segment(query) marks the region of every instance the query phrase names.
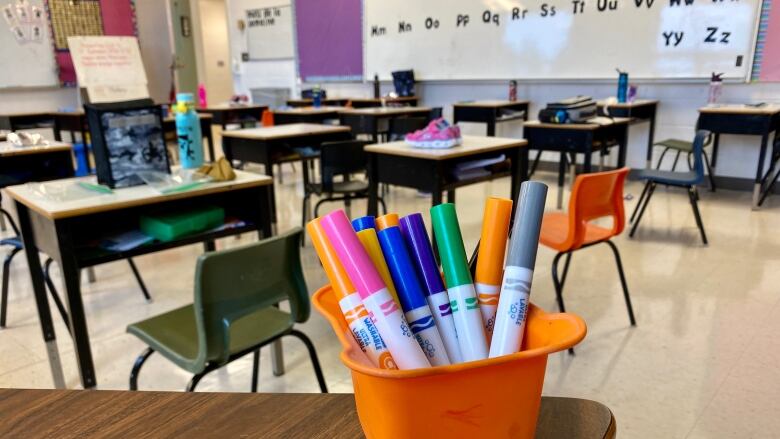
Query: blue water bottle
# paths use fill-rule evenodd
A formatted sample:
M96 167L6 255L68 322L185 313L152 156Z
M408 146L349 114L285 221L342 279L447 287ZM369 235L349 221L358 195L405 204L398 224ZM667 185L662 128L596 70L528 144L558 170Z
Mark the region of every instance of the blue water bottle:
M313 104L314 107L317 108L321 107L322 99L322 92L321 88L319 84L318 84L316 85L315 85L312 92Z
M192 93L177 93L176 115L175 118L179 148L179 154L181 166L186 169L198 168L202 165L204 160L203 155L202 136L199 118L194 106L194 97Z
M617 99L619 103L627 103L628 79L628 73L618 70L619 75L617 95Z

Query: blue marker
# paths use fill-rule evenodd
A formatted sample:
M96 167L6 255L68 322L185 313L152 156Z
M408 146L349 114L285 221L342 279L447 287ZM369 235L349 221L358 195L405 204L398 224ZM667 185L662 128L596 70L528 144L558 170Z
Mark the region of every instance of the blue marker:
M397 291L401 306L411 329L431 365L436 366L451 364L445 347L436 326L435 320L426 301L423 287L418 277L403 238L399 226L392 226L378 232L378 238Z
M375 220L375 216L363 216L352 220L352 226L355 232L359 232L363 230L370 229L375 229L376 227Z

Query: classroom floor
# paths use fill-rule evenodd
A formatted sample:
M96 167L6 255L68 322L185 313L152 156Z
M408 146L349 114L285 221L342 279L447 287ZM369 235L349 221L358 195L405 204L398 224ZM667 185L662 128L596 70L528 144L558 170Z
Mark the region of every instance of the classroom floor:
M575 253L565 294L567 308L585 318L590 330L573 357L563 352L549 357L544 394L595 399L613 409L621 438L658 438L769 437L780 431L779 405L780 395L780 285L780 196L769 200L763 211L751 211L749 193L702 191L701 207L711 246L703 247L684 191L658 189L634 240L623 235L616 240L622 254L639 326L630 328L612 256L606 245ZM146 304L125 263L119 262L97 267L97 283L84 283L84 295L99 389L127 389L130 367L144 344L124 332L125 325L191 302L195 259L203 247L192 246L136 259L155 301ZM30 287L29 275L23 257L17 257L12 267L8 328L0 331L0 387L46 388L53 386ZM318 388L304 349L296 339L284 340L286 375L272 377L268 348L261 357L261 392L315 392ZM331 392L351 392L349 371L338 361L339 345L326 321L315 312L302 328L316 345ZM506 179L457 190L458 209L467 249L472 249L479 236L483 199L492 194L507 196L509 183ZM190 377L160 356L152 356L141 373L139 384L142 390L183 390ZM281 231L300 225L301 193L300 166L295 174L286 164L283 183L276 186ZM249 391L252 360L248 357L204 378L198 391ZM555 253L540 247L531 299L545 310L556 309L549 266ZM386 200L391 209L402 214L428 210L430 200L413 191L394 187ZM78 388L79 382L72 345L61 322L57 321L58 340L68 388ZM312 293L326 281L310 243L302 252L307 282ZM625 203L630 214L642 186L630 181L625 192L634 196ZM230 238L219 243L220 247L238 245L255 239L246 235L239 241ZM359 201L353 208L353 215L363 214L365 204ZM553 185L554 175L542 173L537 177ZM551 189L547 209L554 207L555 189ZM325 209L341 208L340 204L330 204Z

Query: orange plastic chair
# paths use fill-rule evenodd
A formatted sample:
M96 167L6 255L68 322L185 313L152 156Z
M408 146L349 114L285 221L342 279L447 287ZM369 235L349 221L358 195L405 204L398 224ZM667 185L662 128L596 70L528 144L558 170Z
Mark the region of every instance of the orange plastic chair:
M625 229L625 218L623 196L623 188L629 167L612 171L579 175L575 181L570 199L568 213L549 213L544 215L540 236L540 243L558 252L553 260L552 274L559 310L565 312L562 294L573 251L604 243L612 249L616 261L631 326L636 326L634 314L619 252L611 238L618 235ZM602 227L591 223L593 220L612 216L613 224L611 228ZM562 277L558 278L558 265L560 258L566 256Z

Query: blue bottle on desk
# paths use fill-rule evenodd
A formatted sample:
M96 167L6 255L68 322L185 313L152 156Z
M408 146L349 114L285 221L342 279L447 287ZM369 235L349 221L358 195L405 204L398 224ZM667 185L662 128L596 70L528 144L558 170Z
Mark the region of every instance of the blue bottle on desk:
M186 169L198 168L202 165L204 160L203 155L202 136L199 118L194 106L194 97L192 93L177 93L176 115L175 118L179 148L179 154L181 166Z
M627 103L628 79L628 73L618 70L619 76L618 82L617 99L619 103Z
M319 84L318 84L316 85L315 85L312 92L313 104L314 107L317 108L321 107L322 99L322 92L321 88Z

